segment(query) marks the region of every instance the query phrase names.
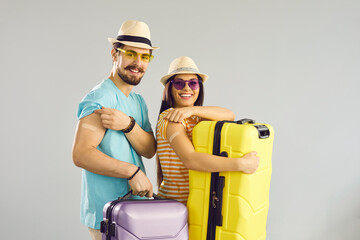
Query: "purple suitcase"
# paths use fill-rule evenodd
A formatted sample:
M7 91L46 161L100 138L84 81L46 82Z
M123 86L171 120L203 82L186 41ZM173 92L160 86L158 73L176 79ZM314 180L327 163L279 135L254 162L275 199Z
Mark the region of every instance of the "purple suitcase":
M111 202L106 203L103 210L103 220L101 224L102 240L188 240L188 214L186 206L176 200L164 199L154 194L154 199L144 199L130 200L131 191L123 197Z

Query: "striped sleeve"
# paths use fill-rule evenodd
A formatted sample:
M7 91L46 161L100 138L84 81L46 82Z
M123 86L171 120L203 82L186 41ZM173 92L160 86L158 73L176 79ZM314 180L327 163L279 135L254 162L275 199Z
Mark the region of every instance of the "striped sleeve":
M157 152L160 162L161 167L163 174L163 181L160 187L158 192L159 196L167 198L174 199L186 204L189 192L189 186L188 169L184 165L172 148L167 138L166 133L168 124L168 120L163 119L164 116L173 109L169 109L160 114L157 126L156 137L157 135ZM192 139L192 129L198 122L200 118L193 116L183 120L182 123L190 140Z
M167 115L166 114L172 109L168 109L160 114L157 126L157 131L158 137L162 138L163 139L167 139L166 134L166 132L168 124L169 121L163 118Z

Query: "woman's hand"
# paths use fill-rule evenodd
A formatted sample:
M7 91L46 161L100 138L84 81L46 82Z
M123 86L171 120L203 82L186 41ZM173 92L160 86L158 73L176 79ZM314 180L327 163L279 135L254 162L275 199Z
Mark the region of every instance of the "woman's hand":
M179 123L185 119L193 115L194 115L194 107L183 107L181 108L175 108L168 113L167 114L164 118L167 119L172 122L175 122Z
M210 106L188 106L190 107L176 108L175 108L166 115L165 118L172 122L181 122L182 120L191 116L196 116L202 119L203 120L209 120L218 121L225 120L234 121L235 117L234 113L232 111L222 107Z
M239 158L240 164L240 171L241 171L248 174L255 173L259 165L260 158L258 157L256 152L253 151L245 155L241 158Z

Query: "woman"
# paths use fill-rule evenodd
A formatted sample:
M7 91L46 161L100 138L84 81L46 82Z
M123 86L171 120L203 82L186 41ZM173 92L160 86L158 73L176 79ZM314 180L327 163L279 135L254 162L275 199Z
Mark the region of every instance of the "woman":
M240 158L225 158L204 153L196 152L192 143L192 130L195 125L202 120L234 120L234 116L233 112L227 109L219 107L203 107L204 90L203 83L207 80L208 76L199 72L197 67L191 58L187 57L180 57L171 62L168 74L159 80L165 86L163 99L157 126L157 143L159 196L174 199L186 204L189 192L188 175L188 169L208 172L231 171L241 171L247 173L254 173L258 167L259 159L254 152L249 153Z

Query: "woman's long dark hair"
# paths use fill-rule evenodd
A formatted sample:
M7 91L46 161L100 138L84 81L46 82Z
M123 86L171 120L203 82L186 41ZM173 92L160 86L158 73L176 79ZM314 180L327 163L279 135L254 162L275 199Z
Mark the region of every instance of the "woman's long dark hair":
M172 107L174 107L174 102L172 94L172 85L171 81L175 78L176 74L167 80L167 83L170 82L169 85L167 92L167 99L163 99L162 102L160 109L159 116L164 111ZM197 76L199 81L200 87L199 94L197 100L195 101L194 106L203 106L204 96L204 89L202 81L202 79L198 74ZM163 179L163 175L158 154L157 157L157 184L159 188L161 184Z

